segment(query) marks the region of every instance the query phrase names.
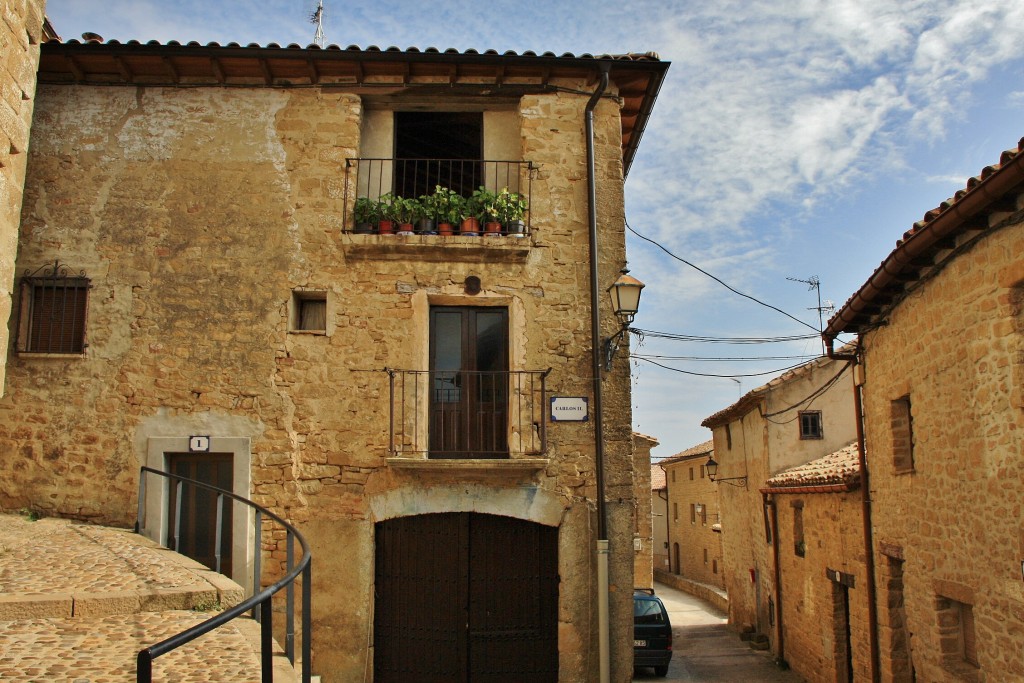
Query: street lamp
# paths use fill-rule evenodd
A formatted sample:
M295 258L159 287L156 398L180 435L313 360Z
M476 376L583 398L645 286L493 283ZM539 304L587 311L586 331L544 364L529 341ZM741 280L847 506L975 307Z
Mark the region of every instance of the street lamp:
M644 283L629 275L628 270L624 268L617 279L608 289L612 302L612 308L620 324L620 328L615 334L604 341L605 371L610 371L613 359L620 345L622 338L628 331L629 326L633 321L639 307L639 302Z
M723 478L716 478L718 468L718 464L713 458L709 456L709 459L705 465L705 469L709 479L713 482L729 482L735 486L747 486L747 476ZM733 484L730 482L742 480L742 483L737 483Z

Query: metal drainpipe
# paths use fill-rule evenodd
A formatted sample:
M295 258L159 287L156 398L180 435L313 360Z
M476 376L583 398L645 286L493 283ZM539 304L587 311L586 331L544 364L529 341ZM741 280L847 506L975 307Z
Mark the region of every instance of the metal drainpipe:
M605 500L603 415L602 408L602 346L600 332L600 319L598 269L598 247L594 136L594 109L607 88L609 80L609 64L601 63L600 82L585 107L585 120L587 167L589 201L588 213L589 231L592 365L595 425L595 460L597 495L598 535L596 546L599 634L599 683L610 683L609 594L609 580L608 571L609 549Z
M776 643L777 647L777 660L785 663L785 654L783 621L782 574L778 533L778 517L777 506L774 496L763 493L763 500L765 507L771 507L771 528L774 562L775 600L775 619L777 635Z
M861 481L863 533L865 548L865 568L867 575L867 586L869 641L871 660L871 679L873 683L880 683L880 654L877 615L876 575L873 549L872 512L869 479L866 457L863 410L862 399L862 385L857 379L858 370L861 366L858 354L839 354L834 351L835 339L827 334L823 334L827 356L831 359L851 361L854 375L854 396L858 458Z

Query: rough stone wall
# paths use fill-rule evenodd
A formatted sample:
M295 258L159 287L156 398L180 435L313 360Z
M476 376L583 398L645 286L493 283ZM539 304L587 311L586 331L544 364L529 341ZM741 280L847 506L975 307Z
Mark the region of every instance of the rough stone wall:
M785 659L792 669L809 681L817 683L833 683L846 680L846 670L838 654L846 648L846 621L836 600L837 588L827 575L825 570L838 571L853 577L853 588L848 588L850 635L854 680L870 680L870 654L868 636L868 603L866 595L867 577L865 566L860 491L845 493L818 493L774 495L778 518L778 536L781 576ZM801 505L804 543L802 557L796 553L797 536L794 531L794 505Z
M725 424L714 426L714 454L719 466L719 477L748 476L746 486L742 481L724 482L718 487L722 520L723 579L729 596L730 624L738 629L751 627L772 637L775 649L774 631L769 622L768 600L774 594L771 549L766 537L763 498L759 490L769 477L781 471L826 455L850 444L856 437L853 403L853 374L848 370L826 391L810 402L801 402L835 377L845 362L815 361L785 378L766 385L759 404ZM822 414L823 439L800 439L798 414L799 410L820 410Z
M934 278L924 281L889 314L887 324L863 335L865 350L864 400L876 543L886 554L875 563L884 566L887 558L902 558L902 597L917 681L1018 680L1024 678L1024 580L1021 573L1024 545L1021 523L1024 493L1020 483L1024 477L1024 401L1024 362L1024 262L1024 225L1019 211L990 216L990 233L954 259ZM959 655L945 655L937 599L952 598L973 606L980 669L964 662ZM913 470L897 470L890 414L891 402L910 396L913 440ZM882 609L883 669L892 680L908 680L886 660L898 655L899 619L892 623Z
M42 512L117 524L134 521L136 479L150 439L195 434L244 437L251 443L252 498L293 520L314 546L314 669L332 681L362 680L372 655L373 522L431 509L509 511L502 503L526 490L560 507L560 558L559 652L562 681L596 678L594 433L591 422L549 424L549 463L538 473L472 473L453 468L425 473L388 465L388 368L424 369L430 304L473 305L485 301L509 306L513 369L551 369L547 388L553 395L591 395L586 174L582 113L588 97L563 93L523 97L519 111L523 156L541 167L533 185L531 246L464 244L439 258L436 244L413 238L342 235L345 157L358 156L362 101L353 93L303 90L41 86L25 200L19 271L58 259L91 278L88 351L82 358L31 358L8 354L10 391L0 403L0 508L34 507ZM605 460L611 554L612 681L631 679L634 492L628 365L622 353L605 380ZM625 261L619 107L607 98L596 109L601 281L611 283ZM289 334L289 303L293 289L327 291L327 334ZM264 532L265 581L279 576L283 539ZM464 281L469 274L481 277L482 293L466 295ZM614 330L609 302L602 300L605 335Z
M712 526L720 522L719 486L706 477L704 465L707 461L707 453L693 458L680 460L664 466L667 473L670 518L669 529L669 557L673 564L671 571L693 581L724 589L721 533L712 530ZM691 507L699 504L704 506L699 514L694 507L694 517L691 519ZM675 565L675 544L679 544L679 566Z
M634 514L634 540L639 539L639 547L634 546L634 587L653 588L654 580L653 572L654 544L653 515L651 481L651 449L659 444L656 440L641 434L633 433L636 510Z
M42 36L45 0L5 0L0 21L0 348L7 348L9 332L7 324L10 318L18 235L28 152L29 136L35 95L39 50ZM0 397L4 392L4 379L7 356L0 356Z

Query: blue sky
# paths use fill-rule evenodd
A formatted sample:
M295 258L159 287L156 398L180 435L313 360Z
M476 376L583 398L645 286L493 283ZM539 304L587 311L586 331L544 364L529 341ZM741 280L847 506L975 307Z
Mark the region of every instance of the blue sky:
M1024 137L1024 54L1024 0L717 0L708 4L667 0L568 2L564 0L430 3L396 0L357 4L325 0L326 42L340 45L456 48L597 54L653 51L672 64L626 185L628 223L633 229L737 288L817 327L816 294L794 279L820 278L822 297L841 305L858 289L908 228ZM298 44L313 42L312 0L176 0L48 0L47 14L65 40L93 30L105 39ZM630 236L628 248L631 273L647 283L636 328L704 337L773 337L811 332L807 327L735 294L644 240ZM646 360L633 360L634 428L660 440L654 457L667 457L711 437L699 422L773 376L743 376L776 370L799 361L654 360L683 372L658 368ZM785 357L821 352L818 341L749 345L668 341L647 337L635 352L647 356L704 357Z

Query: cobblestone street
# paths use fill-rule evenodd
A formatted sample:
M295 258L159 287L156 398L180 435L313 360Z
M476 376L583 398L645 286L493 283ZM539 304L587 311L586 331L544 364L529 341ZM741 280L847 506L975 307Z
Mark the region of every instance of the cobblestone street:
M674 655L666 678L656 677L651 669L641 669L635 673L634 681L657 681L697 683L803 683L804 679L792 672L779 670L768 653L753 650L734 633L728 629L726 617L707 603L687 593L658 583L654 588L667 607L673 627L674 641Z

